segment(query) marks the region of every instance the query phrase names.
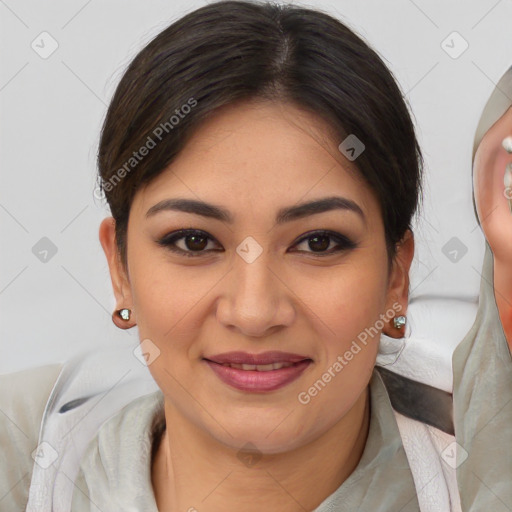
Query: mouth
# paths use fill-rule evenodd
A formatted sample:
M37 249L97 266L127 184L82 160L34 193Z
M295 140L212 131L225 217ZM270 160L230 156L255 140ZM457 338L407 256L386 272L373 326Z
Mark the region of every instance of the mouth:
M301 355L274 351L257 354L250 354L243 352L231 352L202 358L220 379L220 380L234 388L245 391L260 392L278 389L297 379L313 361L310 357Z
M252 371L266 372L267 371L278 370L282 368L286 368L297 364L298 363L282 362L278 362L274 363L271 363L263 365L244 364L228 363L222 363L222 366L227 366L229 367L247 371L247 370Z
M259 366L260 367L276 364L292 365L292 364L306 360L311 360L311 358L305 355L298 354L279 351L269 351L257 354L253 354L240 351L228 352L206 357L203 358L218 364ZM264 371L271 370L272 368L265 368L258 371ZM245 368L243 369L251 370L255 368Z

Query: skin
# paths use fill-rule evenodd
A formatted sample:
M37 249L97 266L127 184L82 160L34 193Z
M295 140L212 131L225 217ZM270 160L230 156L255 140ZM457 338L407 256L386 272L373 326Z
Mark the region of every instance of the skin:
M409 283L408 274L414 251L413 233L407 232L388 275L383 221L376 196L355 172L355 164L340 154L327 126L321 119L289 104L250 102L225 107L201 126L171 166L145 188L138 191L132 205L128 227L128 269L121 266L115 246L113 218L105 218L100 227L100 240L108 260L117 306L133 309L131 321L117 324L124 328L137 324L141 341L148 337L161 353L148 367L165 397L166 428L152 466L152 483L159 510L214 512L238 508L248 512L275 510L286 512L312 510L333 493L357 466L365 446L370 418L368 383L374 367L379 336L375 336L306 406L298 402L298 393L306 391L351 345L357 336L397 302L403 308L399 314L406 314ZM237 390L221 381L201 357L234 350L258 353L273 349L303 354L314 361L298 379L275 391L257 393ZM279 208L334 195L350 198L361 207L366 220L349 210L331 210L277 225L274 219ZM165 211L145 219L147 209L164 199L178 197L198 199L227 208L235 218L232 224L185 212ZM186 258L156 244L164 235L185 228L200 229L211 238L203 251L220 247L221 251ZM358 247L322 256L339 245L332 237L322 249L303 234L326 228L356 241ZM264 252L250 264L235 252L246 236L253 236ZM262 457L253 465L246 464L236 455L250 441ZM398 338L404 334L387 322L384 332ZM188 252L197 247L183 238L175 243Z
M494 261L494 293L500 318L510 351L512 351L512 217L504 191L503 177L506 165L512 161L512 155L507 153L502 146L502 142L505 137L512 135L512 108L509 108L505 114L488 130L479 145L475 154L473 173L475 201L481 226L493 253Z

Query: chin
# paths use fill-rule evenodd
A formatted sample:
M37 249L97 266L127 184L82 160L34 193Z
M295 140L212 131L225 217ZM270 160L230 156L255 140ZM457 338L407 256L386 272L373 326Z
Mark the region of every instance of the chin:
M226 430L219 427L215 429L215 433L210 432L213 437L223 444L237 451L238 452L244 448L249 451L254 451L261 454L275 454L284 453L294 449L308 442L303 432L297 433L296 421L290 422L288 427L273 417L266 421L262 420L255 422L253 418L246 423L234 424L220 420L219 423L224 426Z

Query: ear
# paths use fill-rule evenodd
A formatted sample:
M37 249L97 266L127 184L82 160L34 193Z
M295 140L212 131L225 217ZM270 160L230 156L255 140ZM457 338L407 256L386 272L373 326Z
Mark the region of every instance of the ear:
M406 315L408 301L410 280L409 279L409 272L414 255L414 236L411 230L407 229L401 241L398 243L395 257L393 261L388 283L386 310L391 309L396 309L396 316ZM383 330L386 335L397 338L403 337L404 327L400 329L394 327L392 318L386 325Z
M108 262L112 285L116 301L116 310L123 308L128 308L132 310L131 319L127 321L120 320L119 324L116 320L116 315L113 315L114 323L119 327L125 329L135 325L135 313L133 310L133 303L130 283L129 278L120 258L116 243L115 230L115 221L113 217L107 217L101 222L99 230L99 239L105 254Z

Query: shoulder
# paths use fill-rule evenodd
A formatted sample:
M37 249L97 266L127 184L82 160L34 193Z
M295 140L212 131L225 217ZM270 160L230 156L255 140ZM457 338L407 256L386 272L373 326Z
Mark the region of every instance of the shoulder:
M48 398L62 368L63 363L56 363L18 371L13 373L0 375L0 443L3 452L2 463L0 463L0 490L1 510L12 511L24 510L28 499L28 493L34 460L31 455L37 446L40 426L43 414Z
M453 512L460 512L460 499L457 484L455 469L456 446L453 425L452 395L444 391L392 372L384 368L377 369L386 387L406 454L416 487L421 510L449 510Z
M151 481L151 463L155 441L157 441L165 425L164 398L161 390L135 398L102 424L98 431L88 444L81 459L72 495L72 510L85 510L91 501L102 510L120 509L125 511L135 504L138 510L151 510L152 490L146 484Z

